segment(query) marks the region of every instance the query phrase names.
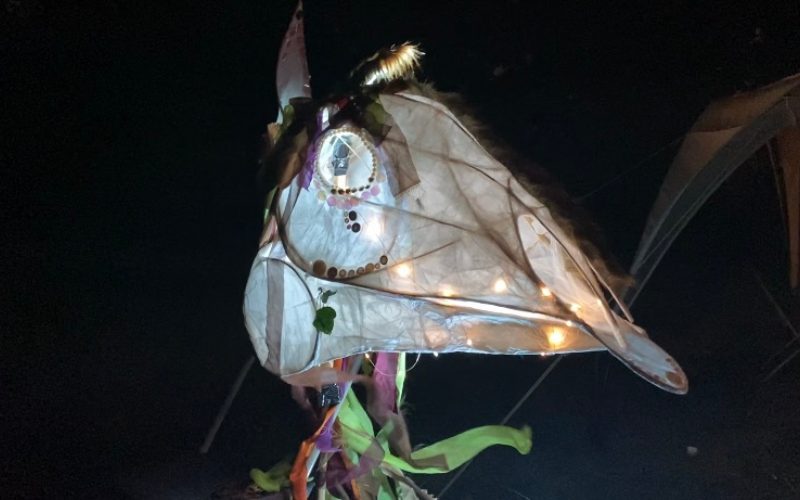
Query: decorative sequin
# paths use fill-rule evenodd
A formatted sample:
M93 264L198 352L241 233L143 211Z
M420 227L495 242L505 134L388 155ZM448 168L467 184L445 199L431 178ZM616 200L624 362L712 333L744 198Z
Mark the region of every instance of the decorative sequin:
M382 265L386 265L388 262L388 258L386 255L382 255L379 260Z
M327 267L325 262L321 260L316 260L312 265L312 270L313 274L320 276L324 275L326 271Z
M333 279L337 277L338 273L338 269L335 267L330 267L327 271L327 276L329 279Z

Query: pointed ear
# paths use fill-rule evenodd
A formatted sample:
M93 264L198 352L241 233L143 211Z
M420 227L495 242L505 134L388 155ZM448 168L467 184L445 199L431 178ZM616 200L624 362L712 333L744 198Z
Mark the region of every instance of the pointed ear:
M279 104L277 123L281 123L283 119L282 112L283 108L288 105L291 98L300 97L311 97L310 77L307 64L303 20L304 14L302 1L299 1L283 40L279 54L276 72L276 86Z

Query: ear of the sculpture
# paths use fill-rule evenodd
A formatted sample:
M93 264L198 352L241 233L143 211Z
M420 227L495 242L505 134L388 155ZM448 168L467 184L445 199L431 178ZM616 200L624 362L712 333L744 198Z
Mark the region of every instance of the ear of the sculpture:
M302 1L299 1L295 10L279 51L276 73L276 87L279 104L278 116L276 120L279 124L283 122L283 109L289 104L290 99L299 97L310 98L311 94L310 78L307 61L304 33L304 14Z

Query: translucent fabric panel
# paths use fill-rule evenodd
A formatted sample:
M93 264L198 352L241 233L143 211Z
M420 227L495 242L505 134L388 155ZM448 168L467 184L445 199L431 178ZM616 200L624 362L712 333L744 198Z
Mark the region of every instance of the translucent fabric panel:
M557 226L548 209L523 189L505 166L496 161L441 103L410 93L381 94L380 100L390 132L382 141L373 139L350 122L320 132L305 159L305 168L279 195L272 211L279 233L261 251L252 271L246 303L249 328L264 366L282 375L299 372L331 359L368 351L465 351L501 354L529 354L607 349L653 383L675 392L686 391L686 379L678 366L630 322L617 316L607 305L604 286L578 245ZM333 334L318 334L312 325L321 291L336 291L329 303L337 312ZM267 313L247 311L264 301L263 287L268 286ZM283 297L273 301L273 295L282 291Z
M309 275L286 259L280 242L276 241L262 247L251 272L246 291L245 308L247 327L261 363L271 371L283 376L298 373L328 361L355 354L377 351L394 352L469 352L489 354L532 354L594 351L602 349L601 345L576 322L560 317L501 307L493 307L456 298L418 298L372 290L347 283L328 281ZM315 297L319 288L337 292L328 301L338 312L332 334L319 333L313 325L317 303Z

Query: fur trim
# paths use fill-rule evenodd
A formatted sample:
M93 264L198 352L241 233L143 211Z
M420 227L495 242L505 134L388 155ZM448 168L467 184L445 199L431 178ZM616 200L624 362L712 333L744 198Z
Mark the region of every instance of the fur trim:
M556 221L578 244L597 271L615 293L620 293L633 285L634 281L605 249L601 230L591 219L590 215L586 210L575 203L564 189L540 166L522 157L494 135L490 129L476 118L472 108L457 94L437 91L431 83L411 82L407 90L437 101L446 106L476 138L483 147L496 159L510 170L523 187L547 206Z

